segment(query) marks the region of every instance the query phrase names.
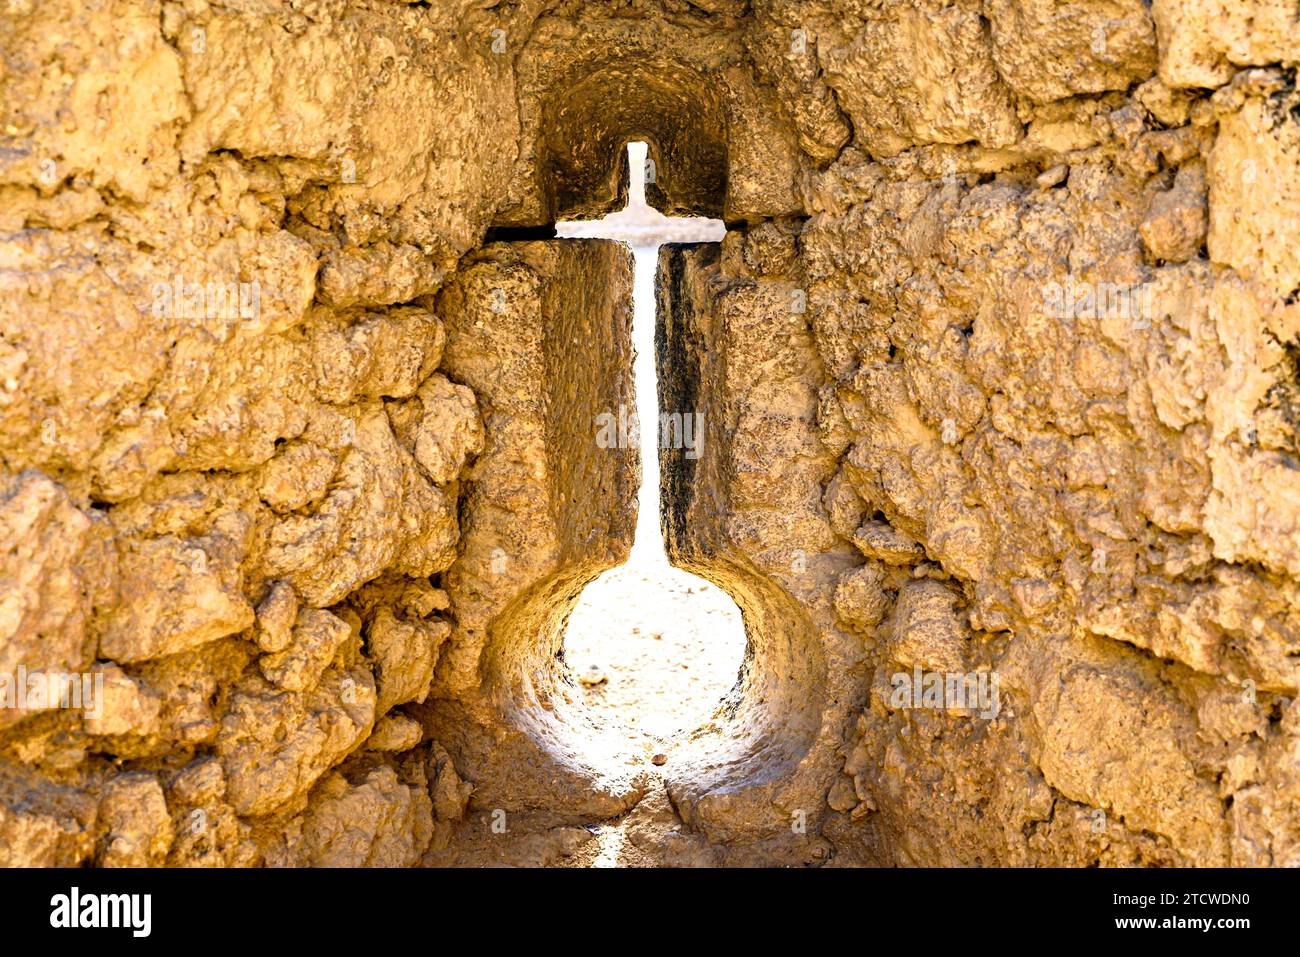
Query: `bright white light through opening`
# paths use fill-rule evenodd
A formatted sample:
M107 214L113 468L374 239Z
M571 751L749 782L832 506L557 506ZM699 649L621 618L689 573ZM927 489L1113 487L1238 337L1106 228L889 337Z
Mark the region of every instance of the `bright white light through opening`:
M671 566L665 557L659 520L658 405L654 348L655 307L654 280L660 242L721 241L726 231L720 220L665 217L645 204L647 144L637 142L628 146L630 178L628 207L598 221L558 223L557 236L622 240L633 247L635 262L633 338L635 392L640 424L642 479L635 541L629 562L607 572L586 587L570 619L563 644L565 658L597 720L626 726L627 737L650 751L668 750L661 740L677 731L689 731L707 724L738 679L746 642L740 612L729 596L710 582ZM709 423L704 422L703 442L709 442Z

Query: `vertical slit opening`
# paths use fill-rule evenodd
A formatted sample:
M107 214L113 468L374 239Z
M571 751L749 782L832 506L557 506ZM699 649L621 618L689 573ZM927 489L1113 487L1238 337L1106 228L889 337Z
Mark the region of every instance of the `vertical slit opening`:
M653 187L658 171L644 140L627 143L628 199L626 207L599 220L557 224L559 238L604 238L628 243L635 258L633 338L636 408L607 410L594 425L601 447L639 445L642 470L635 541L628 562L602 574L585 588L568 621L560 653L579 699L590 711L594 727L627 740L632 754L659 766L671 762L673 747L706 728L724 710L727 697L736 691L747 645L741 613L729 595L713 583L671 565L666 556L660 519L659 449L667 447L682 455L698 457L709 438L709 425L696 409L659 409L655 354L655 273L660 243L720 241L726 230L721 220L666 217L645 203L647 185Z

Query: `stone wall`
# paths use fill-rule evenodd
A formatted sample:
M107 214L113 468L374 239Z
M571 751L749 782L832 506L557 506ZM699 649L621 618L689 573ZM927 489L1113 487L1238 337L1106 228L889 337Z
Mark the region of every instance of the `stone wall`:
M730 230L721 246L666 249L660 279L661 394L707 411L706 457L690 463L665 451L664 521L673 560L728 587L746 614L752 654L728 720L670 779L673 811L704 846L760 846L771 859L906 864L1294 864L1299 861L1300 675L1300 303L1300 9L1294 0L600 0L242 0L217 6L202 0L13 1L0 11L0 671L56 671L102 679L102 709L0 708L0 864L413 864L456 841L466 817L502 808L560 826L618 815L640 799L643 781L601 771L552 661L565 610L584 583L627 553L636 460L584 442L589 415L627 399L628 259L609 244L538 240L559 216L598 217L625 197L624 141L646 138L659 174L648 198L668 213L722 215ZM998 688L997 709L902 700L896 676L962 675Z

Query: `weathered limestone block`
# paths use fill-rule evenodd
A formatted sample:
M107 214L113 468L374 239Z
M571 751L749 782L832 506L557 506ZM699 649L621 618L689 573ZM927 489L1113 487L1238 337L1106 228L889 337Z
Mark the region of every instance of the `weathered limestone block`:
M334 254L323 267L320 282L321 299L331 305L340 308L359 305L378 306L409 301L436 291L455 262L448 260L432 260L417 247L409 244L395 245L384 243L372 247L342 250Z
M774 81L779 93L778 99L789 111L797 132L799 148L819 163L831 161L851 138L852 132L836 101L834 94L820 75L816 55L816 35L811 36L796 4L787 2L767 4L746 36L746 47L760 75Z
M111 867L158 867L165 860L175 837L162 786L155 775L148 773L127 773L114 778L107 786L99 807L98 822L105 832L101 850L96 859L97 865Z
M1195 97L1195 93L1170 87L1157 75L1134 89L1134 97L1156 121L1166 127L1181 127L1188 122Z
M315 262L302 242L284 231L265 236L244 230L199 253L191 236L184 240L140 227L139 242L169 247L168 256L143 254L125 237L106 238L102 229L87 225L65 232L29 228L0 239L1 284L0 323L7 344L0 348L0 422L14 441L9 466L89 470L73 479L75 486L91 485L98 497L115 502L132 498L158 472L168 467L227 468L259 462L270 456L276 438L294 434L295 405L284 391L255 381L269 370L286 373L295 348L270 332L300 318L315 286ZM166 218L169 228L183 228L188 218ZM87 256L87 242L98 251Z
M1300 57L1300 11L1292 0L1153 0L1152 11L1160 42L1160 75L1169 86L1215 88L1229 81L1236 66L1261 65L1281 61L1293 62Z
M841 471L827 484L822 504L827 513L832 530L842 538L850 539L861 525L865 509L865 504Z
M96 8L63 1L11 4L0 16L0 54L8 66L2 79L5 103L17 105L0 131L0 183L38 183L45 192L74 177L85 177L98 189L112 189L137 202L144 202L152 190L166 185L180 168L176 144L177 126L191 118L178 56L157 30L162 4L156 0L117 0Z
M107 617L99 646L100 656L124 663L137 662L188 650L250 627L255 620L254 611L242 594L242 573L234 543L220 535L188 540L169 535L156 539L119 541L120 600Z
M948 586L940 582L922 580L908 583L899 590L889 625L888 653L894 661L906 668L918 667L931 672L954 673L966 671L966 648L967 630L956 611L957 594Z
M329 450L309 441L295 441L287 444L281 452L260 468L259 494L262 500L277 512L293 512L319 503L325 496L338 467L338 459Z
M189 559L194 569L206 569L209 562L197 552L201 550L210 557L227 558L243 555L252 542L257 500L248 481L241 476L182 472L159 476L148 484L139 497L114 506L108 512L120 543L171 536L183 539L193 546Z
M1173 691L1159 681L1154 664L1119 655L1092 642L1053 645L1034 667L1040 669L1028 714L1031 746L1047 783L1067 796L1117 815L1130 825L1166 836L1192 862L1206 866L1226 864L1227 838L1223 807L1211 782L1198 774L1191 742L1195 723ZM1131 748L1133 730L1142 728L1142 749Z
M172 808L175 837L167 862L169 866L192 867L219 867L252 866L260 863L261 851L251 838L250 829L223 800L226 790L226 780L221 761L214 757L198 758L176 774L167 788L168 805Z
M435 587L425 579L409 579L403 581L394 606L409 617L426 618L436 611L445 612L450 608L450 600L445 590Z
M738 241L743 243L740 253L745 268L728 263L728 268L757 277L778 277L792 273L797 265L797 238L802 226L801 221L796 219L767 220L742 234L737 231L729 231L722 241L725 259L729 244Z
M1041 103L1077 95L1124 89L1151 76L1156 70L1156 35L1147 5L1140 0L1091 0L1085 3L1060 4L1052 0L987 0L984 10L991 28L993 56L1003 79L1015 92Z
M171 468L193 470L250 470L270 460L279 450L278 442L302 435L312 416L310 396L301 385L309 352L291 336L263 336L240 347L217 351L204 336L201 350L208 353L207 368L197 395L190 395L171 410L176 420L170 427L170 443L176 452Z
M130 260L127 248L102 241L95 230L83 228L63 233L46 230L23 230L0 238L0 336L0 362L4 370L0 423L8 449L5 463L13 470L34 466L52 472L61 467L87 468L121 408L140 402L167 364L168 324L148 321L148 263ZM103 257L86 255L86 241L101 248Z
M369 316L345 326L327 325L317 330L312 345L317 394L324 401L343 405L364 398L384 396L402 398L412 395L439 363L445 336L438 318L421 310L395 310L385 315Z
M452 822L461 820L464 816L470 799L474 791L474 785L461 779L447 752L436 742L430 751L426 767L426 775L429 781L434 813L439 822Z
M432 375L420 387L415 401L388 404L387 411L395 433L402 445L410 451L427 477L436 484L443 485L454 480L462 471L468 459L482 452L484 440L483 427L474 393L468 388L451 382L441 375Z
M943 446L941 437L921 419L905 392L902 370L894 365L873 367L854 382L854 392L865 398L863 422L872 422L870 430L853 444L844 460L845 472L863 500L886 516L890 525L868 524L853 534L854 543L869 556L885 558L890 564L907 564L928 554L952 570L978 580L988 559L989 523L984 509L957 507L968 484L955 454ZM908 542L924 543L923 551Z
M86 791L45 779L28 768L6 762L0 769L0 867L76 867L90 857L95 848L95 831L98 809L96 799Z
M370 622L366 634L366 650L376 666L377 714L384 715L395 705L408 702L423 702L428 693L441 648L453 630L447 622L436 620L406 620L399 618L387 607L380 607Z
M901 566L916 564L926 556L922 546L885 522L869 521L859 527L851 533L850 537L854 544L866 557L880 561L888 565Z
M393 4L366 10L344 8L323 19L287 9L172 11L165 28L180 50L195 115L180 139L181 154L191 161L217 150L235 150L245 157L288 157L312 163L306 178L322 185L321 208L351 223L373 220L378 226L353 239L414 244L443 271L479 240L504 189L517 153L519 131L512 56L492 52L492 29L502 29L508 45L527 35L536 12L465 9L457 18L442 4L435 10ZM415 287L374 275L377 287L369 290L354 269L338 262L327 271L332 289L399 302ZM354 249L354 267L370 254ZM421 265L422 283L437 282Z
M1297 806L1292 796L1300 783L1297 779L1297 758L1300 754L1296 706L1293 702L1283 708L1279 729L1283 733L1271 737L1261 749L1257 759L1247 756L1241 763L1248 769L1232 776L1240 779L1240 789L1236 791L1229 817L1232 828L1232 862L1234 866L1295 866L1300 857L1300 841L1296 840Z
M369 735L375 719L375 683L368 669L355 666L348 670L330 669L315 689L303 694L279 691L256 675L245 678L234 689L215 744L226 774L228 802L242 816L258 817L301 802L319 777L362 743Z
M96 666L94 675L103 679L102 697L99 703L98 714L87 714L84 721L85 731L92 735L126 735L149 736L160 730L161 701L157 694L116 666Z
M845 112L851 117L857 142L876 156L893 156L918 143L962 143L974 141L989 147L1008 147L1020 138L1021 130L1008 89L998 74L979 0L907 2L889 0L876 9L862 11L863 21L846 19L841 38L820 37L817 53L828 80Z
M993 860L1015 865L1101 866L1172 865L1178 861L1167 840L1126 826L1123 821L1070 799L1053 790L1034 766L1026 761L1019 728L1009 713L1002 688L1004 708L996 720L917 707L890 711L891 676L883 668L878 672L869 712L859 718L857 729L864 742L849 753L843 770L852 780L859 818L869 812L869 827L893 834L882 856L886 862L904 866L975 866ZM848 837L855 821L850 813L847 830L836 831Z
M142 344L157 334L171 337L167 366L157 371L143 364L134 368L149 376L133 390L148 389L147 401L118 408L91 463L96 495L110 501L125 501L138 494L161 470L246 469L264 462L276 452L276 441L300 434L305 418L301 368L308 354L301 344L278 334L301 319L315 285L315 261L305 244L283 231L270 236L244 236L207 256L197 268L190 261L155 264L161 274L172 277L151 287L152 302L140 303ZM273 377L282 380L273 388L267 380Z
M1219 132L1208 162L1209 198L1209 226L1208 247L1211 261L1231 266L1244 278L1259 280L1275 295L1284 299L1300 287L1300 258L1293 253L1300 240L1300 118L1296 117L1300 94L1278 74L1260 73L1257 95L1247 95L1219 120Z
M193 160L220 148L240 150L247 155L280 155L322 160L330 155L331 144L349 143L367 52L348 42L345 34L332 30L328 24L298 20L292 33L283 27L292 17L275 18L265 11L217 11L201 18L174 17L169 26L180 43L188 88L194 90L195 114L181 141L184 156ZM333 65L327 82L320 82L320 63Z
M256 610L257 624L257 644L266 653L276 653L285 650L293 639L293 628L298 616L298 599L291 586L284 582L275 582Z
M181 770L170 781L169 796L179 803L197 805L219 801L224 796L226 789L225 772L218 758L206 757L198 759Z
M305 815L300 846L296 849L295 864L299 866L340 867L410 867L418 863L433 835L432 803L424 788L422 774L418 784L404 783L392 767L384 765L371 770L360 783L351 786L341 774L331 774L317 786Z
M0 673L15 682L18 667L66 672L80 671L93 657L93 635L89 628L96 601L108 603L116 572L115 557L105 522L98 521L76 508L60 485L39 473L28 472L0 485L0 607ZM0 725L11 723L24 715L12 707L0 708Z
M1197 256L1206 238L1208 210L1204 164L1195 163L1182 167L1179 171L1173 187L1153 196L1141 229L1143 244L1153 258L1173 263L1185 262Z
M1214 543L1215 557L1227 562L1258 561L1268 569L1294 577L1300 574L1300 476L1294 467L1294 445L1269 448L1265 415L1271 399L1285 393L1294 372L1274 330L1300 328L1300 308L1282 308L1230 274L1220 274L1204 299L1207 321L1222 352L1218 362L1209 356L1203 364L1206 381L1205 419L1210 437L1206 452L1210 465L1212 488L1205 503L1203 528ZM1293 435L1296 427L1293 417L1286 429Z
M239 818L229 806L220 802L205 806L184 808L174 819L175 838L166 863L170 867L254 867L264 863L262 848L254 838L252 829Z
M330 613L321 609L304 608L299 612L289 645L283 650L262 656L258 662L261 673L268 681L288 691L303 692L315 687L327 667L334 662L344 644L353 634L350 624Z
M378 720L372 735L366 740L365 749L373 751L403 752L410 750L420 743L423 736L423 729L417 721L400 714L389 714Z
M64 189L48 197L42 196L34 186L12 186L0 187L0 192L4 197L3 209L0 213L0 228L8 232L25 226L66 230L85 222L104 210L104 200L99 192L80 183L74 183L73 187Z
M871 629L882 621L890 606L890 601L883 588L885 577L877 565L868 564L840 576L836 585L833 599L836 613L839 619L857 630Z
M445 569L454 558L458 533L453 500L423 477L411 455L400 446L379 403L364 405L357 420L346 420L355 443L343 455L339 470L324 501L310 513L288 515L271 528L265 562L267 574L288 581L305 603L318 607L330 606L386 569L423 577Z
M176 747L212 744L221 728L221 719L228 704L227 693L252 662L256 649L248 642L238 637L229 637L197 647L189 651L142 663L132 668L137 677L160 700L158 740Z
M1290 695L1300 689L1300 670L1289 651L1291 643L1287 636L1298 621L1294 603L1299 593L1295 581L1256 575L1236 565L1220 565L1194 585L1151 578L1139 580L1129 601L1082 608L1079 621L1095 633L1125 641L1165 658L1171 658L1205 674L1229 676L1236 681L1252 681L1257 688Z
M736 65L724 72L727 92L728 166L725 203L721 216L729 222L744 218L752 221L797 213L799 209L793 187L800 170L798 140L779 114L768 108L768 93L756 87L752 67Z

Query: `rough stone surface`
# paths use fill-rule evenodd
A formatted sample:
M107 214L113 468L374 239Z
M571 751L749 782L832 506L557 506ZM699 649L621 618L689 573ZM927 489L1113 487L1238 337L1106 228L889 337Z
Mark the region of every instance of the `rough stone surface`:
M1300 857L1300 389L1300 9L1293 0L646 0L199 2L14 0L0 13L0 675L102 680L97 708L48 696L0 707L0 865L397 865L487 862L495 808L510 813L519 862L585 860L593 823L621 815L644 863L1298 865ZM647 198L663 212L723 217L723 243L668 248L660 260L658 362L666 409L705 415L703 456L663 449L663 522L672 560L726 587L745 611L752 653L736 695L652 790L585 718L556 658L565 616L584 583L625 556L634 524L635 452L598 444L597 416L631 409L628 255L612 243L545 239L558 217L598 218L626 197L625 141L646 137L656 172ZM997 709L900 693L915 674L996 682Z
M416 763L417 779L409 783L403 782L393 767L382 765L369 772L358 784L352 786L341 774L333 773L317 787L303 821L300 845L294 849L294 864L300 866L346 867L409 867L418 863L433 834L432 804L422 773Z
M174 837L163 790L155 776L141 773L131 773L118 776L108 785L100 802L99 816L106 833L103 840L103 847L95 862L101 866L154 867L162 864L172 844Z

